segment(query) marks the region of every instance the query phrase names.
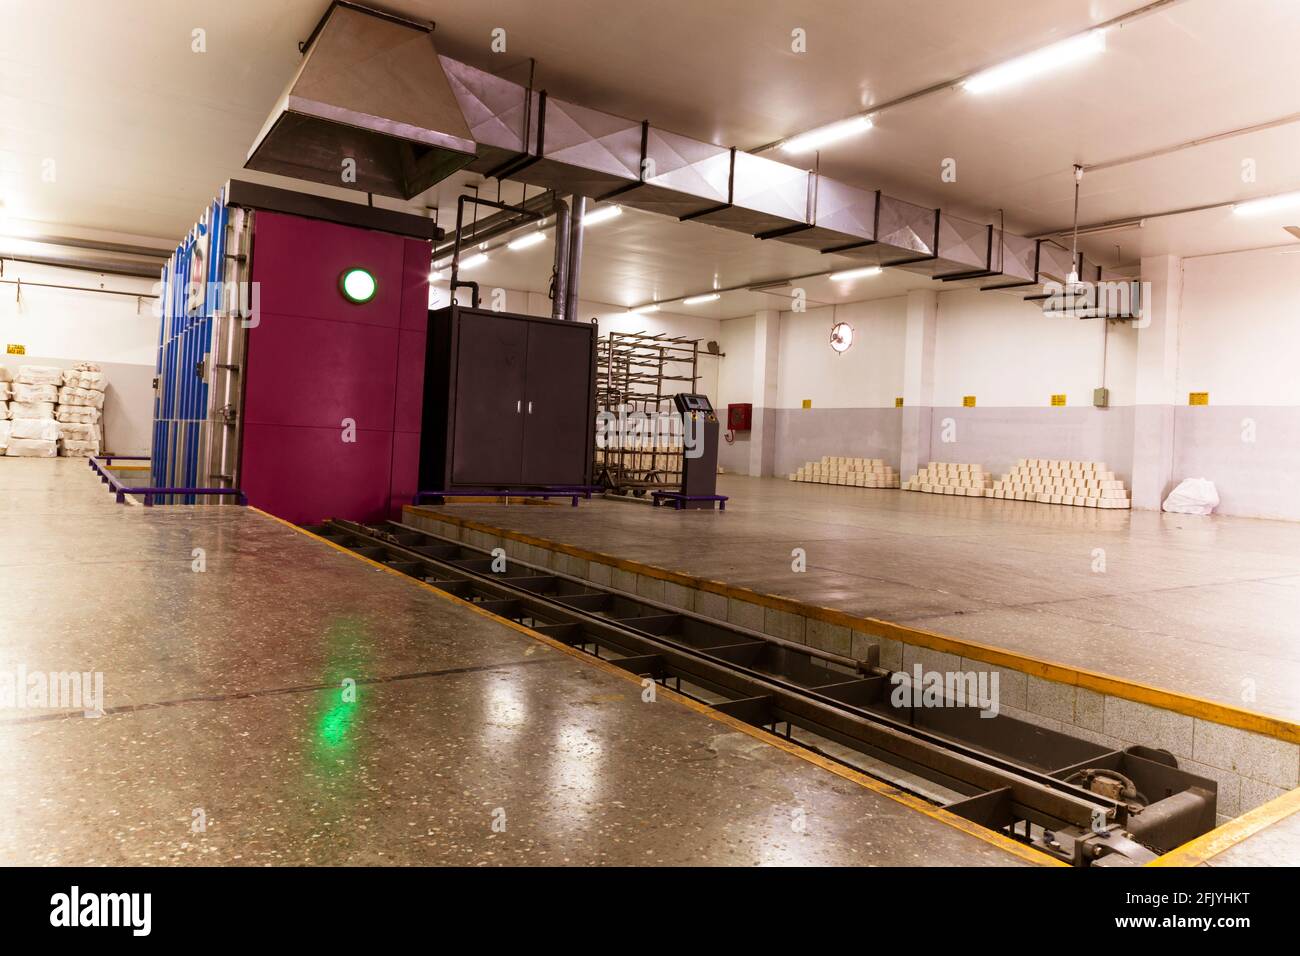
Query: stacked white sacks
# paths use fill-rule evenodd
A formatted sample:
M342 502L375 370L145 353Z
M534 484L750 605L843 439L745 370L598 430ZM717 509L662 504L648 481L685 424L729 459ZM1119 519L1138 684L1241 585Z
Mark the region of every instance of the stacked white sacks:
M22 365L5 390L8 396L7 403L8 428L4 437L4 454L8 457L34 457L51 458L57 456L58 426L54 416L54 410L58 395L58 384L61 380L61 370L54 367Z

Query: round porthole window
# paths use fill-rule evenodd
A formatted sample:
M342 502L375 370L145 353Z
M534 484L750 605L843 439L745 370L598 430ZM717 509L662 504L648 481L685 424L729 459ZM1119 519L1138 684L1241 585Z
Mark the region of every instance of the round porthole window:
M377 282L373 274L366 270L358 267L345 270L341 275L339 281L340 289L345 298L354 303L364 303L372 300L377 291Z
M854 329L849 323L839 322L832 326L829 339L831 348L837 353L842 353L848 350L853 343Z

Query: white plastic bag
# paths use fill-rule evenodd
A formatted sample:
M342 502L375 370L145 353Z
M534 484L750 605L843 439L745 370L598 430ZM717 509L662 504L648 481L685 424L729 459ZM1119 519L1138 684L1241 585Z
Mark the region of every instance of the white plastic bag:
M11 438L38 441L56 441L60 437L58 423L51 419L21 419L9 423L11 427Z
M1169 495L1163 503L1163 512L1194 515L1210 515L1215 507L1219 506L1220 500L1216 487L1213 482L1203 478L1190 478L1182 481Z
M85 442L97 442L100 437L99 426L95 424L81 423L61 423L57 423L58 437L66 442L70 441Z
M31 403L44 402L53 403L57 401L58 395L58 390L54 385L48 384L35 385L20 382L11 384L12 401L24 403Z
M10 439L11 421L0 419L0 453L3 453L7 448Z
M62 369L56 367L29 365L21 365L15 381L18 383L34 385L60 385L62 381Z
M92 457L99 454L99 443L95 441L66 440L61 443L60 450L60 457Z
M7 457L28 457L53 458L57 456L57 441L45 441L10 438L5 453Z
M14 401L9 403L10 416L14 419L48 419L54 416L54 403L46 402L24 403Z
M55 417L59 422L72 423L81 423L94 424L99 422L102 413L97 409L89 406L80 406L61 404L57 407Z

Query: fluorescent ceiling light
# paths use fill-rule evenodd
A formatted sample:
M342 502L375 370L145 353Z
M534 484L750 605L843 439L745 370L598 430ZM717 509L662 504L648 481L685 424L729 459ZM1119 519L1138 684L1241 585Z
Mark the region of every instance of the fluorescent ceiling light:
M831 274L830 279L837 281L847 281L859 278L864 278L878 275L882 272L882 268L878 266L870 266L861 268L843 271Z
M472 269L488 261L488 256L484 253L477 253L465 259L460 260L459 265L460 270Z
M1092 236L1144 228L1145 224L1145 218L1135 218L1125 220L1082 227L1077 230L1077 236ZM1068 238L1074 234L1074 229L1064 229L1055 234L1058 237Z
M684 298L682 301L684 305L692 305L701 304L718 300L721 294L715 293L708 293Z
M430 284L447 280L448 276L443 270L432 270L429 275L428 280Z
M584 227L598 224L621 215L622 210L621 207L614 205L609 205L584 215L582 221Z
M1257 216L1294 208L1300 206L1300 192L1293 192L1234 204L1232 210L1234 214L1245 216Z
M1039 49L986 70L975 74L962 82L962 87L969 92L978 94L1000 89L1104 51L1106 47L1105 30L1097 29Z
M512 240L507 244L507 248L511 250L521 250L537 244L545 240L546 236L543 231L538 230L533 232L527 233Z
M795 153L800 153L812 151L830 143L864 132L872 127L872 122L869 116L856 116L845 120L839 121L793 136L781 145L784 151Z
M640 314L655 312L659 311L659 306L653 303L627 309L629 313Z

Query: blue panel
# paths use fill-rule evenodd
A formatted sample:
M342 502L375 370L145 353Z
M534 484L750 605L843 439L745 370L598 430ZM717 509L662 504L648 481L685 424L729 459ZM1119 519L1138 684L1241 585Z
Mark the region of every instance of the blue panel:
M177 248L165 271L160 292L160 321L156 367L159 385L154 404L153 450L150 470L152 485L189 488L211 485L207 475L200 475L200 439L205 435L212 397L210 385L196 371L205 366L213 353L216 311L222 304L227 217L223 190ZM191 280L205 281L204 298L191 309L188 292ZM197 241L206 234L208 242L208 257L201 265L194 260ZM181 503L195 503L195 495L175 496Z

